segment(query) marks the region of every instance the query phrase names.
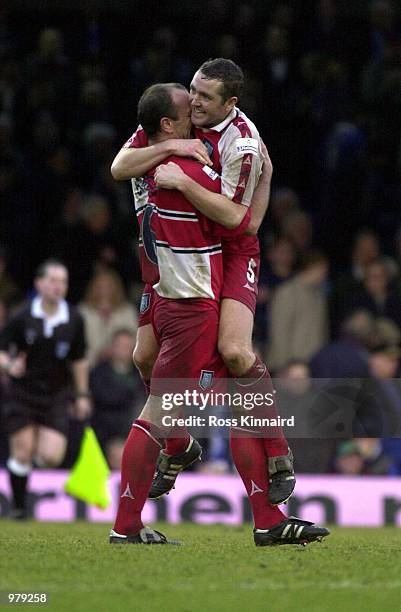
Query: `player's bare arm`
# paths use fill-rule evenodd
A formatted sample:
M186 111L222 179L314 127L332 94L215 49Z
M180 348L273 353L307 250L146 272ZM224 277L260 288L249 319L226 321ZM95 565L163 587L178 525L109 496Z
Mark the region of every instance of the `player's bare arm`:
M169 189L176 189L182 192L189 201L201 212L210 219L222 225L228 229L236 229L241 223L244 218L247 211L247 207L240 204L233 205L232 201L224 195L211 192L200 185L195 181L185 174L183 170L175 163L169 162L170 163L158 166L155 173L155 182L158 187Z
M251 204L251 220L245 234L250 235L256 235L267 211L270 197L272 173L273 173L273 167L265 144L261 141L263 160L262 173L253 194Z
M246 213L246 206L234 202L224 195L210 192L186 175L180 167L172 162L160 166L156 169L155 180L158 186L167 189L177 189L183 192L185 196L198 210L210 219L229 229L235 229L240 225ZM270 193L270 188L272 173L272 165L266 147L262 143L262 153L264 162L258 184L253 194L250 204L252 208L250 223L245 233L249 235L256 235L267 209ZM241 163L241 158L233 163Z
M112 163L111 172L114 179L118 181L126 180L139 177L171 155L175 155L181 157L191 157L205 165L212 165L209 155L205 146L199 139L170 139L141 148L133 148L122 147Z

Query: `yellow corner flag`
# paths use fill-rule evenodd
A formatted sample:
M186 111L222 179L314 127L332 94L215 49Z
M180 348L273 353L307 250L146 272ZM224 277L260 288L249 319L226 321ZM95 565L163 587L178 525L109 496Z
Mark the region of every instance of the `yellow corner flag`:
M85 428L78 457L65 484L64 488L67 493L85 502L96 506L102 509L106 509L110 502L110 495L107 484L107 481L110 471L105 458L94 431L91 427L87 426Z

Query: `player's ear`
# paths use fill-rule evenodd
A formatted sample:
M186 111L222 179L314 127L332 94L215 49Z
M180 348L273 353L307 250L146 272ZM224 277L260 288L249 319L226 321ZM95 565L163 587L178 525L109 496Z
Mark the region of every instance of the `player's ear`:
M233 97L228 98L226 102L225 101L225 106L227 113L231 112L231 111L236 105L238 101L238 98L235 96L231 96Z
M167 117L163 117L160 121L160 130L162 133L171 134L173 131L173 123L171 119Z

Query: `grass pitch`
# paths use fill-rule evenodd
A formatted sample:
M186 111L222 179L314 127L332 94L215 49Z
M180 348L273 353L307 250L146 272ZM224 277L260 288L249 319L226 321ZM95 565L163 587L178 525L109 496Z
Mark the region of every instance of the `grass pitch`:
M185 546L109 546L108 540L109 525L82 523L58 524L29 522L21 524L0 520L0 588L3 600L6 592L49 592L49 604L0 606L21 610L33 607L56 612L102 611L167 612L308 611L320 612L337 610L359 612L401 608L401 531L396 528L368 529L332 529L332 534L321 544L315 543L306 547L290 546L258 548L254 546L250 527L199 526L190 524L157 526L162 532L185 541Z

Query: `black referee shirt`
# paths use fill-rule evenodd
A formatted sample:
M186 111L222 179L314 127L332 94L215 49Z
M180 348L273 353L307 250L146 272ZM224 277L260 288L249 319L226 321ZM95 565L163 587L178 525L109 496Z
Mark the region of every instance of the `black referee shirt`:
M59 311L54 319L46 320L41 313L40 298L35 298L19 310L9 321L0 334L0 351L24 352L27 356L26 374L20 379L12 378L13 385L33 396L41 397L60 392L69 388L72 381L69 363L84 358L86 349L83 319L77 310L64 301L60 303Z

